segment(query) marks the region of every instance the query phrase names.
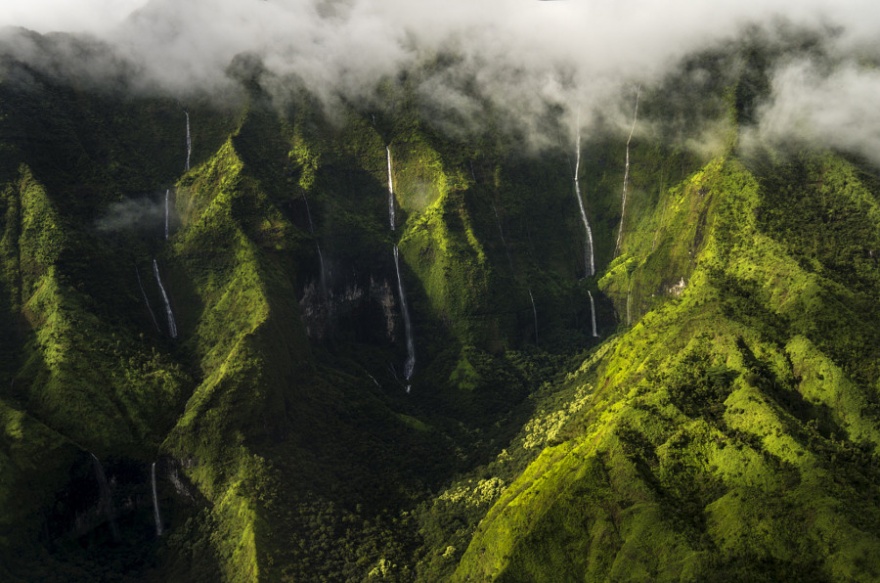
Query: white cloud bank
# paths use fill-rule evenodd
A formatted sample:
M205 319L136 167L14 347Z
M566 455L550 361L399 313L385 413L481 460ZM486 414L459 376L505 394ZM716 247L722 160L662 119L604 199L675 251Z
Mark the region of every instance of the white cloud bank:
M456 65L422 81L421 91L466 116L479 112L472 93L461 88L469 83L529 124L548 103L584 110L621 95L621 87L657 80L684 55L738 34L746 24L767 24L781 18L794 25L818 29L834 26L841 30L834 46L843 51L877 52L876 39L880 38L880 4L872 0L559 0L148 0L8 0L0 14L0 24L17 24L43 32L55 30L88 31L108 43L135 65L137 83L142 89L167 90L183 96L192 91L216 90L228 82L225 71L235 54L254 53L275 76L295 75L327 102L340 95L353 99L372 94L378 79L390 78L446 48L458 54ZM773 84L773 101L760 112L763 134L774 139L795 132L801 136L827 137L830 127L850 127L851 132L832 132L839 145L854 148L874 147L873 128L880 128L870 110L870 92L876 93L878 74L872 69L850 66L831 75L820 75L802 63L779 71ZM119 59L95 59L92 68L114 68Z

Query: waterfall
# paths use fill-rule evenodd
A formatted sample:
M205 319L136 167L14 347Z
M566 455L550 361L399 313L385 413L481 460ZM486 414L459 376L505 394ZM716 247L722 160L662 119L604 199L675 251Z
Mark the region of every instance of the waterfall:
M627 295L626 302L626 322L627 326L631 326L631 317L632 295L632 291L631 286Z
M108 521L112 537L114 541L120 541L120 534L115 521L115 513L113 505L111 492L102 466L98 458L92 453L90 453L92 460L96 478L98 483L100 496L99 511L103 512Z
M149 300L142 283L142 280L139 274L139 270L136 265L136 272L137 280L139 287L141 293L152 320L156 328L157 332L161 332L158 322L150 304Z
M169 236L169 213L170 215L169 205L170 189L166 189L165 199L164 218L165 218L164 225L164 232L165 240L168 240Z
M321 288L325 298L327 294L327 286L325 266L324 260L320 246L316 238L315 239L315 244L319 263ZM306 208L310 234L315 238L315 230L308 200L304 192L303 194L303 199Z
M409 382L412 376L416 362L414 345L411 322L399 265L399 254L398 245L393 246L395 266L398 283L398 289L400 298L402 315L403 317L406 337L407 357L404 367L404 376L406 381ZM407 392L411 391L408 384Z
M637 121L640 92L640 85L637 89L632 126L626 143L625 166L622 196L622 209L620 222L615 249L615 256L619 253L623 233L627 194L630 165L630 148L631 140L633 136Z
M531 290L529 287L528 292L532 307L533 315L534 319L535 339L535 343L538 344L538 319L536 307L533 295Z
M388 198L389 218L391 230L394 231L396 227L394 196L392 174L392 165L390 145L386 147L387 176L388 186Z
M165 305L168 322L169 334L172 338L177 338L177 329L173 313L167 293L162 283L158 266L156 259L153 259L153 267L154 275L161 293Z
M507 243L505 237L502 226L501 220L494 201L492 203L492 208L495 215L498 228L503 246L511 272L514 271L511 257Z
M156 536L161 537L163 533L162 523L158 501L157 493L156 474L156 462L151 463L151 477L152 497L154 513L154 517L156 526Z
M412 326L399 264L399 250L396 243L393 248L394 260L401 306L401 310L404 322L407 352L407 358L404 365L404 376L407 383L411 380L416 362ZM395 211L395 205L392 174L392 165L390 145L386 145L386 150L389 220L391 231L396 230ZM409 383L405 389L408 394L412 388Z
M599 337L597 330L597 326L596 311L594 299L590 291L588 289L588 294L590 303L591 313L592 333L592 337L596 338Z
M314 231L314 226L307 197L303 192L303 199L306 208L310 234L314 235L315 229Z
M582 220L585 229L586 237L585 264L586 276L591 276L595 275L595 266L594 249L592 232L585 209L579 184L579 170L581 151L580 117L578 113L576 136L576 160L573 179L575 188L575 192L577 199Z
M186 172L190 170L190 163L192 147L192 142L190 124L190 118L188 112L189 111L185 111L186 121L186 147L187 151L185 168Z
M319 244L316 239L315 244L318 258L319 262L320 276L320 283L322 292L326 298L328 293L326 273L324 260L322 252Z

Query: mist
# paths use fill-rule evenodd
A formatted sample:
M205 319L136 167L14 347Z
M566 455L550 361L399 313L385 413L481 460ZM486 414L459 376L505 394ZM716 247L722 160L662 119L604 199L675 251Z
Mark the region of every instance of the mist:
M418 71L416 93L426 105L443 114L437 117L451 132L479 124L488 100L539 147L553 140L540 125L549 108L563 112L562 122L574 132L575 118L588 130L599 111L608 125L626 131L634 86L657 84L688 54L735 38L750 26L772 28L775 23L818 32L828 38L829 52L875 56L880 25L880 6L867 0L854 0L844 4L830 0L622 0L614 3L595 0L480 0L408 0L129 0L125 2L40 0L3 13L0 25L24 25L40 32L65 31L84 33L97 48L86 57L58 42L61 59L47 59L22 35L6 34L8 47L17 57L64 74L115 84L123 77L126 91L169 93L184 101L198 95L228 95L236 81L230 78L230 65L237 55L248 54L261 65L257 81L280 100L293 82L315 94L332 114L344 101L384 107L376 88L382 81L394 85L404 72ZM779 141L792 134L807 140L831 134L835 145L856 149L873 147L872 132L880 127L861 100L878 81L873 68L852 66L833 74L818 74L807 61L778 69L756 135ZM867 122L849 137L835 126L858 121Z
M851 61L840 63L830 69L809 61L797 61L780 67L773 75L771 98L759 109L759 124L744 136L747 147L756 144L768 145L784 153L799 147L832 148L861 155L880 167L880 113L876 106L876 96L880 94L880 70L873 66L868 66Z
M144 198L127 199L111 204L103 216L97 219L95 225L98 231L107 233L131 231L152 231L158 234L162 232L165 212L164 200Z

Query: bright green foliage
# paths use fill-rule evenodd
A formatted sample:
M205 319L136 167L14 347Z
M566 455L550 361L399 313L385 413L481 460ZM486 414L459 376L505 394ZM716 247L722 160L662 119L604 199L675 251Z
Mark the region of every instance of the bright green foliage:
M420 101L414 78L444 70L452 54L429 59L410 77L381 79L372 96L329 112L299 85L268 98L251 74L246 56L230 72L242 81L241 99L222 110L199 100L187 104L194 135L193 168L184 173L184 116L179 104L161 98L102 95L30 72L29 88L8 81L25 70L7 57L0 67L0 580L173 581L874 581L880 576L878 384L880 220L878 181L868 166L827 151L748 157L736 152L737 122L753 118L757 99L767 91L768 50L757 37L741 52L731 47L685 59L680 70L643 92L640 120L631 145L630 189L620 255L613 256L620 216L626 136L599 123L584 135L579 180L594 233L598 273L585 278L583 229L573 190L571 128L561 128L562 112L550 107L541 128L562 146L529 153L513 122L485 99L482 126L447 135L449 120ZM156 217L117 230L95 228L121 201L153 206L170 186L175 210L168 242ZM396 243L413 322L417 361L409 395L400 373L406 350L392 250ZM151 273L155 257L178 324L179 338L169 338L162 297ZM149 475L155 461L165 533L155 538ZM116 541L90 451L100 458L115 505ZM397 222L389 226L386 147L391 150ZM591 337L588 289L596 301L600 338Z
M91 306L93 300L75 289L56 263L70 243L57 213L43 188L25 167L18 185L17 199L21 210L20 226L8 233L19 232L17 262L9 266L18 273L14 288L21 297L21 313L33 335L24 347L23 366L15 376L16 395L40 419L51 420L51 426L80 444L93 446L98 450L106 443L143 443L154 439L153 421L162 418L164 409L178 402L182 376L179 369L126 334L100 334L101 322Z
M819 328L812 322L843 318L837 307L861 302L859 291L840 287L818 274L831 267L821 260L806 272L779 241L790 241L771 226L761 229L761 209L777 199L771 183L760 184L735 160L715 160L667 195L697 218L707 205L707 219L682 222L661 203L659 225L671 231L689 223L692 235L670 252L693 262L684 290L669 290L673 297L617 339L605 362L578 374L595 387L591 406L566 427L567 441L544 451L506 491L485 517L456 573L456 580L624 580L628 581L837 580L872 581L879 575L873 557L880 549L880 534L875 525L877 491L873 457L876 441L875 396L857 387L871 373L870 354L841 353L842 367L820 347L841 347L842 339L827 340L840 324ZM826 196L845 200L860 188L842 160L827 157L792 188L815 183L818 172L847 172L840 191L826 190ZM826 234L816 225L819 242L841 228L863 245L873 242L877 228L855 212ZM875 316L868 311L845 321L855 336L873 334ZM798 214L827 202L802 198ZM877 203L863 196L864 213L872 213ZM636 276L634 285L650 285L652 279Z
M282 271L284 252L289 252L290 226L269 202L259 180L248 173L238 150L238 135L222 146L215 156L186 177L186 198L177 202L185 209L186 225L175 241L173 262L179 266L170 281L179 289L191 290L182 305L196 307L198 312L181 314L180 323L190 349L197 356L201 379L165 446L178 457L198 460L187 472L201 494L213 504L213 519L220 529L210 537L227 580L248 582L261 576L257 539L260 518L256 502L243 493L264 479L261 458L252 452L243 439L253 418L261 418L267 432L278 431L294 387L308 367L309 351L294 305L292 284Z
M478 336L485 328L485 324L473 325L471 313L486 311L485 301L488 297L488 277L485 251L475 233L463 193L464 184L463 177L446 175L437 154L420 142L405 148L395 148L392 152L406 152L397 156L396 175L402 178L396 183L402 194L400 198L403 208L414 212L401 238L400 245L403 256L422 284L434 317L444 323L459 341L484 344L489 340Z

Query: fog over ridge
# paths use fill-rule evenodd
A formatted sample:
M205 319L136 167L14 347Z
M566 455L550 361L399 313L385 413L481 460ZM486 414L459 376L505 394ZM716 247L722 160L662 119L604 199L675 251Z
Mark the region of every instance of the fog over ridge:
M353 101L375 100L376 83L417 67L443 51L457 55L455 64L420 80L419 95L457 113L462 120L478 121L481 109L470 89L477 88L527 128L551 105L564 109L573 125L577 109L586 112L612 103L623 127L633 85L657 83L685 55L739 35L748 24L768 26L779 20L829 36L829 49L845 56L853 51L876 59L880 6L868 1L792 0L622 0L614 3L595 0L482 0L420 0L134 0L118 3L115 10L98 10L109 1L16 0L16 8L0 15L0 25L22 24L43 32L64 29L64 14L68 14L69 30L85 32L113 49L114 55L67 62L74 75L112 79L124 64L134 88L144 91L167 91L184 99L198 91L220 94L231 84L227 69L237 54L253 54L267 71L261 80L268 88L293 76L331 107L341 98ZM830 126L854 112L876 73L870 68L849 67L826 84L819 75L795 77L811 65L783 63L776 72L768 105L759 111L760 135L772 140L814 123L817 136L833 130ZM10 43L19 58L39 61L38 50L21 40ZM848 147L862 148L873 141L863 137L846 141ZM841 103L837 113L821 105L829 100ZM797 117L783 113L793 107L802 111ZM587 113L581 117L587 126L592 118Z

